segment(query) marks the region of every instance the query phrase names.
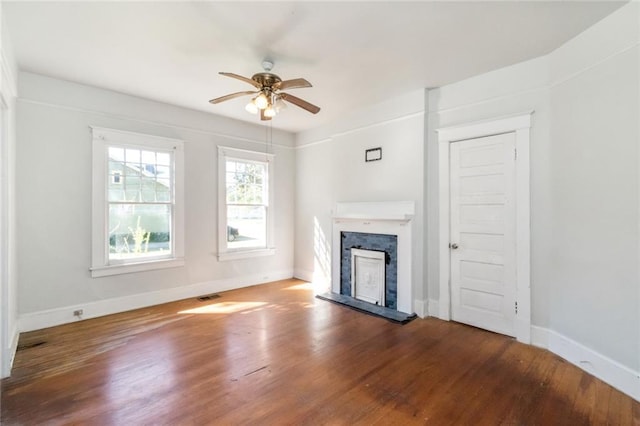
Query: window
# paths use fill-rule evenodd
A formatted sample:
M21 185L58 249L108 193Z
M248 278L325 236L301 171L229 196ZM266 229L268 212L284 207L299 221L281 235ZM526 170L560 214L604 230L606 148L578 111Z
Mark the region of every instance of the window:
M228 260L256 256L269 255L275 252L273 241L273 155L269 154L223 147L218 147L219 203L219 260Z
M170 267L183 265L183 142L178 140L94 127L93 132L93 207L92 276L96 277Z

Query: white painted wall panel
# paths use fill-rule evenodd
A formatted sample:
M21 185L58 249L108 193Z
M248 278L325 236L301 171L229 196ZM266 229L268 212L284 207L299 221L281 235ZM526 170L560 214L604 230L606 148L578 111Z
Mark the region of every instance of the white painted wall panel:
M18 129L20 141L17 154L18 229L20 236L18 244L20 285L19 308L21 316L48 310L125 298L135 298L137 305L144 303L144 295L163 290L181 294L177 289L234 279L246 284L245 276L264 283L277 273L288 270L293 275L293 245L295 157L292 134L274 131L275 174L276 200L276 255L244 260L220 262L216 259L217 243L217 144L264 152L264 126L235 123L227 127L227 120L208 114L182 109L116 93L24 73L19 81L24 93L18 103ZM185 246L185 267L91 279L89 275L91 226L91 125L181 139L185 142Z
M551 93L552 129L550 133L555 146L550 157L553 182L551 206L553 241L549 241L549 249L553 256L551 284L554 290L550 303L550 328L602 353L614 354L613 358L635 369L640 368L639 342L630 343L629 338L640 334L640 302L637 289L640 284L638 272L638 190L638 153L640 137L636 123L640 114L638 94L640 70L638 66L639 51L637 47L612 58L554 87Z
M327 140L322 142L296 150L296 203L295 236L295 262L296 276L308 280L312 280L319 285L318 291L330 288L331 272L332 209L334 205L334 178L332 174L331 162L333 155L333 142Z

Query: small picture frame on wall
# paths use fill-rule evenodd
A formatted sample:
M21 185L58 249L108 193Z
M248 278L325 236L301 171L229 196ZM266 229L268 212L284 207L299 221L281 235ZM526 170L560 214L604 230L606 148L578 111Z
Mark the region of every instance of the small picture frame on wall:
M377 148L367 149L365 152L365 161L368 162L381 160L382 156L382 149L383 148L379 147Z

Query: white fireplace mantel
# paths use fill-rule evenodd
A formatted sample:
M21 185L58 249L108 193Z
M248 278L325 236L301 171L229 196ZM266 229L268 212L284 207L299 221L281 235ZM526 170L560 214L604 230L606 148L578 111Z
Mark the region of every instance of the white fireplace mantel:
M409 221L415 214L415 202L411 201L400 201L396 202L353 202L337 203L333 216L334 220L346 219L383 220L392 220Z
M412 258L412 240L411 223L415 213L415 201L402 201L398 202L355 202L337 203L333 216L332 245L332 292L340 294L341 232L356 232L377 234L396 235L398 244L397 293L397 310L409 314L413 313Z

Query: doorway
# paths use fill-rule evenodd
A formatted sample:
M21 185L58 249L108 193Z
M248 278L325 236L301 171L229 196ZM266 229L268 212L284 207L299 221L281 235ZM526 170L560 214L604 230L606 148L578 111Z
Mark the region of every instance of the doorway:
M530 114L439 130L439 228L440 280L439 315L441 319L463 322L477 327L512 336L525 343L530 343L530 292L529 267L530 240L529 231L529 146Z
M516 276L515 259L515 188L513 184L515 176L515 133L503 134L459 141L450 144L450 271L451 316L453 320L514 337Z

